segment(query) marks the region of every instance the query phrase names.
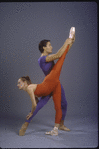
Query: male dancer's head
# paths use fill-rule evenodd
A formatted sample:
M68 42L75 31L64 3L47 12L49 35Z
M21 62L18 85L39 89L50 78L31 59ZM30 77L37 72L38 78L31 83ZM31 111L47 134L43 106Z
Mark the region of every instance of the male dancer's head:
M51 45L50 40L45 40L45 39L41 41L40 40L39 47L39 51L42 53L44 53L48 55L48 54L52 53L52 49L53 49Z

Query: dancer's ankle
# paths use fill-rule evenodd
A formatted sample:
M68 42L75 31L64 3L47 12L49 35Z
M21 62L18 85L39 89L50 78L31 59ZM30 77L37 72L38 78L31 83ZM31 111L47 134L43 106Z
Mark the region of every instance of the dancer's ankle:
M54 127L55 127L59 128L59 124L57 123L55 123Z
M64 120L61 120L60 125L64 125Z

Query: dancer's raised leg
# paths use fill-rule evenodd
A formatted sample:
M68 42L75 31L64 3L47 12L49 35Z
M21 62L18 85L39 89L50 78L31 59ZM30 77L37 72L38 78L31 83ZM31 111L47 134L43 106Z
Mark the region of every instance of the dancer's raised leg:
M68 51L69 48L69 45L67 47L63 55L61 57L57 62L55 65L52 70L48 77L52 75L54 79L56 79L58 81L64 60L65 59L65 57ZM46 132L46 134L49 134L49 135L58 135L58 127L60 126L58 124L60 120L60 117L59 117L59 120L57 116L57 120L54 120L57 121L57 123L56 122L54 127L53 130L49 132ZM64 120L61 121L61 125L63 126ZM74 33L75 34L75 31L71 33ZM55 104L57 103L54 101ZM46 78L46 80L49 78ZM60 96L61 99L61 96ZM59 115L60 116L60 114ZM73 36L72 36L73 37ZM58 121L57 120L58 120Z
M51 79L52 78L51 82L53 79L53 81L57 80L57 84L53 92L53 99L55 107L56 112L55 119L55 125L52 131L48 132L47 132L44 134L51 135L58 135L58 128L62 118L62 114L61 103L61 85L59 79L60 74L63 63L69 47L69 45L66 49L66 50L62 56L57 62L53 68L47 79L50 78Z

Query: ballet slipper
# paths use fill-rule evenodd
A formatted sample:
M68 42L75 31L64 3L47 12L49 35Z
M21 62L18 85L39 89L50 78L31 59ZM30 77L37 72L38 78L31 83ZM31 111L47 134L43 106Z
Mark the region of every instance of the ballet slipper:
M59 130L70 131L70 129L63 125L60 125L59 128Z
M75 35L75 27L71 27L69 35L69 38L73 39Z
M54 127L52 131L44 133L47 135L52 135L53 137L53 135L57 136L58 134L58 128L56 127Z
M22 126L19 132L19 136L24 136L27 128L29 124L28 122L25 122Z

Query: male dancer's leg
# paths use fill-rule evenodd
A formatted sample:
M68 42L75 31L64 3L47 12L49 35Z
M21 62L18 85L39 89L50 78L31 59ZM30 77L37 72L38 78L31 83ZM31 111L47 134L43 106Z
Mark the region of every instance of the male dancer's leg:
M71 130L64 125L64 121L66 116L67 110L67 104L68 106L67 102L64 89L62 85L61 86L61 105L62 113L62 117L59 128L61 130L69 131Z
M62 120L64 120L66 116L67 108L67 103L64 89L62 85L61 86L61 102L62 114Z
M40 99L36 107L35 111L34 111L32 116L31 116L29 120L26 120L26 122L30 123L30 122L33 118L44 105L48 102L51 97L51 94L47 96L44 96L40 97ZM31 111L30 110L30 112L31 112Z
M25 122L22 126L19 132L20 137L21 136L24 136L27 128L30 122L33 118L43 106L47 103L51 96L51 94L49 95L45 97L46 96L41 97L39 102L38 103L34 112L33 111L33 116L29 118L31 119L25 121ZM30 112L31 112L31 111L30 110Z

